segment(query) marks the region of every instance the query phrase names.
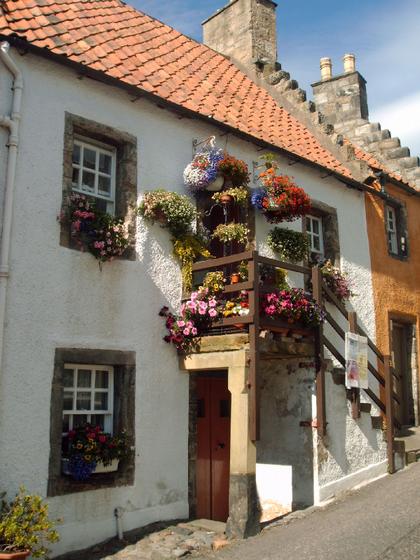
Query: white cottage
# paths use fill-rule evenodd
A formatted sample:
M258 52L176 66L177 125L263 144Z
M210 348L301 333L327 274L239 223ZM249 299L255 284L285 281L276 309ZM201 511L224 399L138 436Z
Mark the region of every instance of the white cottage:
M374 337L372 290L364 201L363 171L355 163L342 164L334 146L308 129L224 56L116 0L57 3L1 0L0 7L0 178L2 233L0 264L0 488L12 493L21 485L48 498L52 514L64 518L56 554L89 546L116 534L115 510L119 510L124 531L159 520L195 516L200 495L209 500L207 516L228 518L231 535L247 535L258 531L261 509L266 519L292 508L314 503L386 471L386 446L380 429L374 428L370 412L352 420L346 394L332 359L315 368L312 341L263 339L260 350L258 390L250 381L250 341L247 332L208 338L198 353L182 359L162 339L165 330L157 313L163 304L178 310L182 294L181 277L168 232L138 219L134 250L101 268L93 256L73 246L67 229L56 220L67 195L85 184L92 186L91 196L111 213L124 217L148 189L163 188L185 194L182 171L191 160L196 142L215 135L217 144L254 169L262 153L273 152L283 172L293 176L312 198L314 212L308 223L313 249L333 258L350 277L355 295L350 302L362 328ZM102 425L108 432L126 430L133 440L135 452L115 472L96 474L84 482L71 480L62 470L61 435L81 420ZM219 449L226 448L228 490L223 496L211 495L197 478L197 433L202 415L199 391L214 391L221 403L231 399L231 407L220 408L225 440L216 442ZM270 226L258 213L251 243L260 256L275 257L265 242ZM256 403L261 409L260 440L253 434L248 411ZM344 353L341 340L325 327L332 346ZM304 275L290 272L293 284L302 285ZM300 219L286 226L302 231ZM326 427L316 408L322 402ZM224 500L228 508L220 513L217 505ZM315 388L317 376L325 398ZM90 159L100 162L93 170Z

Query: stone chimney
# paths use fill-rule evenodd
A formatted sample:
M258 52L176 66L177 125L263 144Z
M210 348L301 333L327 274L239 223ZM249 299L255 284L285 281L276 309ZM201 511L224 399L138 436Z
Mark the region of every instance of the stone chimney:
M319 111L325 116L329 123L333 124L337 131L344 130L350 127L354 127L368 120L368 105L367 98L366 81L356 69L356 62L354 54L346 54L343 59L344 63L344 73L336 76L332 76L332 68L331 59L327 58L322 58L320 63L321 71L321 81L312 85L314 96L314 100Z
M233 61L266 74L271 73L276 67L277 56L276 11L277 4L271 0L230 0L229 4L222 8L202 23L203 27L203 43L213 49L231 58Z

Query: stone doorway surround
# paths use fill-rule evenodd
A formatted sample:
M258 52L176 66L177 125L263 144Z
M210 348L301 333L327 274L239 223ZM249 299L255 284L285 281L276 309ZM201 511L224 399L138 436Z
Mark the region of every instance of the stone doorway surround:
M226 529L227 535L232 538L244 538L258 533L260 528L260 515L259 504L256 487L256 444L250 440L249 431L249 416L250 400L247 386L249 345L248 340L248 335L240 334L228 336L213 336L202 339L199 353L180 358L180 369L188 373L198 374L210 370L224 370L228 372L228 388L231 395L231 432L229 498L229 516Z

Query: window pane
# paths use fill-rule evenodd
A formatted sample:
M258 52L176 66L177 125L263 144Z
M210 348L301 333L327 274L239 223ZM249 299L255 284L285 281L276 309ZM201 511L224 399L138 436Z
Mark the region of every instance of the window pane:
M91 378L92 374L91 370L85 370L81 369L79 370L78 371L78 381L77 385L80 389L80 387L85 388L90 388L91 386Z
M74 415L73 418L73 429L77 428L77 427L87 423L88 418L87 415Z
M95 387L98 388L104 388L102 389L108 388L108 371L97 371L96 374L95 383Z
M95 393L95 410L108 410L108 393L106 392L103 392L99 393Z
M314 219L312 223L313 231L314 233L318 235L319 233L319 222L315 220Z
M93 150L85 147L83 151L83 167L84 167L91 169L95 169L96 165L96 151Z
M79 183L79 178L80 170L76 168L73 168L72 175L72 182L74 185L78 185Z
M95 176L94 174L89 172L83 171L82 182L82 186L87 189L94 191L95 180Z
M80 163L80 146L74 143L73 148L72 162L78 164Z
M98 191L104 194L110 195L111 191L111 179L108 177L106 177L99 175L98 180Z
M319 237L314 236L313 239L313 248L318 251L320 251L320 241Z
M63 375L63 386L66 387L73 387L74 374L74 370L70 369L65 369Z
M91 416L91 424L94 426L100 426L103 431L105 428L105 419L104 415L97 414Z
M306 230L309 232L311 232L311 222L310 218L306 218Z
M64 391L63 398L63 410L72 410L73 408L73 391Z
M62 428L62 432L64 432L64 433L69 431L69 427L70 417L69 415L64 415L63 420Z
M89 392L77 392L76 407L77 410L90 410L91 408L91 393Z
M100 153L99 158L99 171L110 175L111 173L111 166L112 160L111 156L110 156L106 154Z

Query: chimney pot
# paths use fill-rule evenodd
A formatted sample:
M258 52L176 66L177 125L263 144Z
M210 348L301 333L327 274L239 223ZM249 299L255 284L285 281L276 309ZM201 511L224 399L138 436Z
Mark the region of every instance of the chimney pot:
M356 71L356 58L354 54L345 54L343 58L344 64L344 73L351 73Z
M321 79L321 81L325 81L331 79L332 77L332 63L331 58L327 57L325 57L320 59Z

